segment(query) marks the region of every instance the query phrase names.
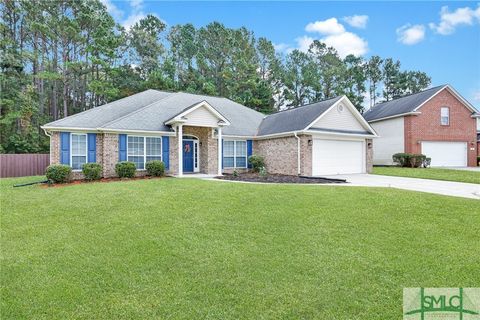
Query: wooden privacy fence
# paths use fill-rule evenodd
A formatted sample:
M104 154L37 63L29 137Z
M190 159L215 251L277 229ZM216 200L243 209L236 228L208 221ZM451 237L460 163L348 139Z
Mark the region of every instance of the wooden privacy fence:
M0 154L0 177L17 177L39 175L43 175L45 172L45 170L49 164L49 154Z

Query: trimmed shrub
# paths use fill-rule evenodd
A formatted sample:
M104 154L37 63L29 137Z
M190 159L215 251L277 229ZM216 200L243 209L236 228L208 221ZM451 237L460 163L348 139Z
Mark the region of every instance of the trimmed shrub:
M135 175L136 170L136 166L134 162L126 161L121 161L123 162L118 162L115 166L115 171L118 177L123 178L133 178Z
M102 168L101 164L97 163L86 163L82 165L82 172L86 180L91 180L89 181L95 180L99 180L102 176Z
M52 183L65 183L70 181L71 180L71 176L72 170L70 166L58 164L54 164L47 167L45 174L48 180Z
M399 153L392 155L392 157L393 161L399 165L401 167L409 167L416 168L421 166L425 166L426 160L427 159L425 155L421 154ZM430 161L432 160L429 157Z
M151 160L153 161L148 161L146 164L146 170L148 175L151 176L163 176L165 171L165 166L163 162L159 160Z
M480 165L480 156L477 156L477 163L479 167Z
M252 167L252 171L255 172L259 172L261 168L264 168L265 166L265 162L263 157L258 155L253 155L248 158L248 162Z

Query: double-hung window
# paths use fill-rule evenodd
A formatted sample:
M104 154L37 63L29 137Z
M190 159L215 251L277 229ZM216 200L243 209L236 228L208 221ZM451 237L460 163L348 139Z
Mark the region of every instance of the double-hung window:
M224 168L247 168L247 144L245 140L227 140L223 142L223 164Z
M445 126L449 125L449 108L447 107L442 107L441 110L441 125L445 125Z
M161 156L162 156L161 150L162 146L161 144L162 138L160 137L128 136L127 145L127 160L135 163L137 169L144 170L146 161L158 160L162 160Z
M87 134L77 134L71 133L71 166L73 170L81 170L83 164L87 163Z

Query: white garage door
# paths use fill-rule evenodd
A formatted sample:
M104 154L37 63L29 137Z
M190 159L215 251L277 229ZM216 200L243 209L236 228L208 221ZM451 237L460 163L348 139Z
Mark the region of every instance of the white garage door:
M354 141L332 140L314 139L313 142L312 169L312 173L314 176L323 175L342 174L361 173L365 173L365 162L364 141Z
M431 142L422 142L422 154L426 155L426 156L431 158L431 166L467 166L467 142L439 142L433 141Z

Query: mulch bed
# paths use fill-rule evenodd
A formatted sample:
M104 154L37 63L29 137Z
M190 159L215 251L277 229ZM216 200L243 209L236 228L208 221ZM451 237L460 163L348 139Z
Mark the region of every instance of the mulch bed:
M107 182L125 181L141 180L150 179L160 179L166 177L166 176L162 177L144 176L140 176L142 177L126 178L102 178L98 180L88 181L90 180L72 180L71 182L65 183L51 184L47 183L41 184L42 189L43 188L56 187L60 187L90 183L109 183Z
M273 183L289 183L296 184L294 183L307 184L316 184L347 183L341 180L335 179L331 179L316 177L307 177L287 175L275 174L269 174L265 177L262 177L255 173L243 173L236 176L230 174L226 174L222 176L217 177L217 179L236 181L252 182Z

